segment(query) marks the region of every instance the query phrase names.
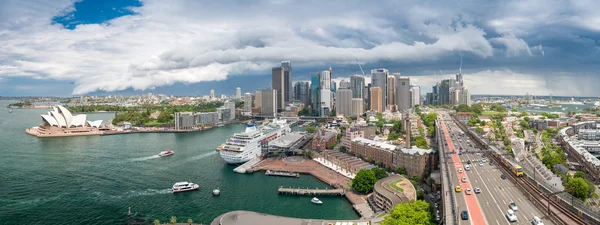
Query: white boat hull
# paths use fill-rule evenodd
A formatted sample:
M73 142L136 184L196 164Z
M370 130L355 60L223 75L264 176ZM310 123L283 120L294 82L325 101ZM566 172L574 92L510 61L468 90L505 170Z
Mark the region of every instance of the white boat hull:
M198 184L194 184L192 188L184 189L172 189L172 192L175 193L190 191L198 190L199 189L199 185Z

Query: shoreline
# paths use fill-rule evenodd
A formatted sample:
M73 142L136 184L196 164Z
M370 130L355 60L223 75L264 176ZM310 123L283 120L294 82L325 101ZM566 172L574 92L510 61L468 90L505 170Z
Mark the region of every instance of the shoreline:
M213 126L200 129L187 129L183 130L169 129L149 127L150 128L144 128L140 130L97 130L97 128L91 128L83 133L80 128L78 132L70 132L71 130L65 128L61 128L62 133L58 132L51 134L40 134L36 129L32 128L28 128L24 131L28 134L40 138L65 137L88 136L92 136L119 135L124 134L147 133L188 133L199 132L214 129L222 126ZM222 125L224 126L236 123L226 123Z

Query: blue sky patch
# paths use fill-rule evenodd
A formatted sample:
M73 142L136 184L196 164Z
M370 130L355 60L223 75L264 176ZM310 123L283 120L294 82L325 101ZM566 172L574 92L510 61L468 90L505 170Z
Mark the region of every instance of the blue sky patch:
M68 29L75 29L76 26L82 24L97 24L105 22L118 17L135 14L131 9L131 7L142 7L142 2L138 0L83 0L85 1L76 2L74 6L75 10L62 15L59 15L53 18L53 23L59 23Z

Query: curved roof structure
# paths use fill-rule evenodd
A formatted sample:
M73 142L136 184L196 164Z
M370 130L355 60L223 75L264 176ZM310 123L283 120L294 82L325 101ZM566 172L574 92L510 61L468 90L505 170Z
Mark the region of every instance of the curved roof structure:
M43 122L51 126L54 126L66 128L82 126L85 126L89 123L86 123L86 115L82 114L73 116L69 110L62 106L59 105L52 108L53 110L48 112L48 115L41 115ZM100 121L98 125L102 122Z
M103 120L98 120L94 121L87 121L87 124L88 126L97 128L101 125L102 121Z

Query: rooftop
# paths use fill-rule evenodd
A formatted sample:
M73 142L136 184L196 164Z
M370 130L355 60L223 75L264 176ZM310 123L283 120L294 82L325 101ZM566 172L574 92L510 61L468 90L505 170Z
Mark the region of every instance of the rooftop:
M290 133L286 135L273 141L269 142L269 146L270 145L283 148L288 148L290 147L304 136L305 135L303 135L299 133Z
M344 225L352 224L359 225L368 225L370 221L362 220L326 220L306 219L294 218L279 216L271 215L260 213L248 211L232 211L219 216L212 221L211 225L254 225L258 224L265 225L279 225L283 224L290 225L321 225L325 224Z

